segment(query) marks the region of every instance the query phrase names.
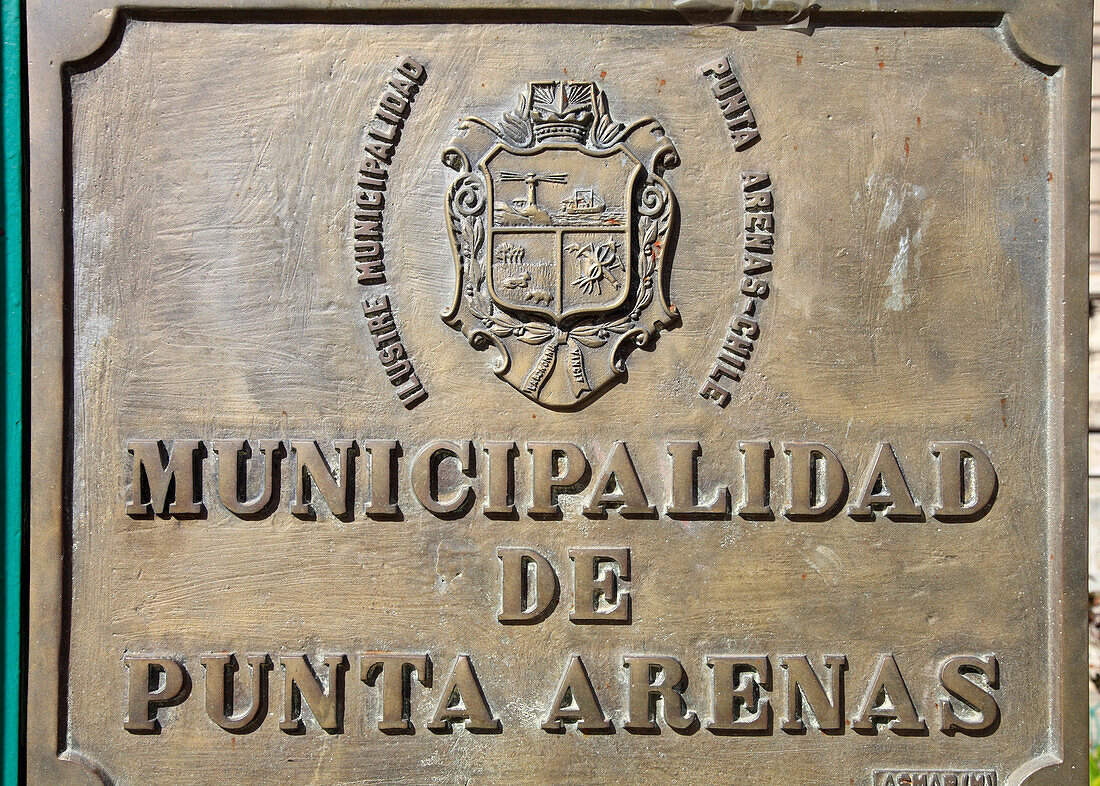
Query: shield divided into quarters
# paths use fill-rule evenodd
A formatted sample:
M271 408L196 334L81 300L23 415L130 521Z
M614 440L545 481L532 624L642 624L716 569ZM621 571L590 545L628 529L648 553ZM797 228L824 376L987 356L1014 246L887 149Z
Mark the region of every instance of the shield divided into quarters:
M559 325L570 318L612 312L627 302L633 281L632 198L635 181L643 168L641 162L622 144L596 151L575 143L554 143L523 150L497 143L480 162L488 190L487 277L489 295L502 310L542 315Z

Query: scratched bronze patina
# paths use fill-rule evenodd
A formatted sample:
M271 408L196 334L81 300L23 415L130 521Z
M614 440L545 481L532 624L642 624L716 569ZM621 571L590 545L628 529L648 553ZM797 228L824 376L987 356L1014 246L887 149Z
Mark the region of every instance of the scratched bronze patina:
M122 10L88 1L31 0L29 10L32 350L26 779L33 784L699 783L898 786L1050 786L1084 779L1084 372L1089 5L1038 0L830 0L811 7L688 2L398 3L138 3Z

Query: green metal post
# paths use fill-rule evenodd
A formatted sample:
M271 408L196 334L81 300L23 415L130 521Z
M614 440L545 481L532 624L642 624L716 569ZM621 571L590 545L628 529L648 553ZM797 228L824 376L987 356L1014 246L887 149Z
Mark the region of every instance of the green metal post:
M0 269L0 290L3 300L3 311L0 320L0 352L2 356L3 389L0 393L3 438L0 442L0 556L3 565L2 594L3 610L0 681L0 709L2 713L0 774L4 785L18 783L22 718L20 709L22 649L21 645L23 490L23 309L24 104L22 3L18 0L0 0L2 44L2 125L0 131L3 143L3 263Z

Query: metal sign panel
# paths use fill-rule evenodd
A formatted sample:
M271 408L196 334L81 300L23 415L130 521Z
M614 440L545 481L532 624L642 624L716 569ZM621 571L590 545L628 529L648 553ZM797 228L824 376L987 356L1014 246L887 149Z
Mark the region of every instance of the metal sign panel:
M846 1L754 8L696 3L301 3L107 5L29 2L31 395L27 776L29 783L408 783L625 782L980 786L1069 783L1084 778L1084 356L1090 10L1086 4Z

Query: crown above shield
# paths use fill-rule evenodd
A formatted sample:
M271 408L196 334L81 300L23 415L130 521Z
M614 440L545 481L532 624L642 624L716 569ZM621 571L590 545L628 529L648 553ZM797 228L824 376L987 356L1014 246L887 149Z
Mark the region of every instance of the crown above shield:
M581 143L586 141L595 118L596 98L596 88L593 82L573 82L553 81L549 82L532 82L529 86L528 109L534 136L536 142L555 141L569 141Z

